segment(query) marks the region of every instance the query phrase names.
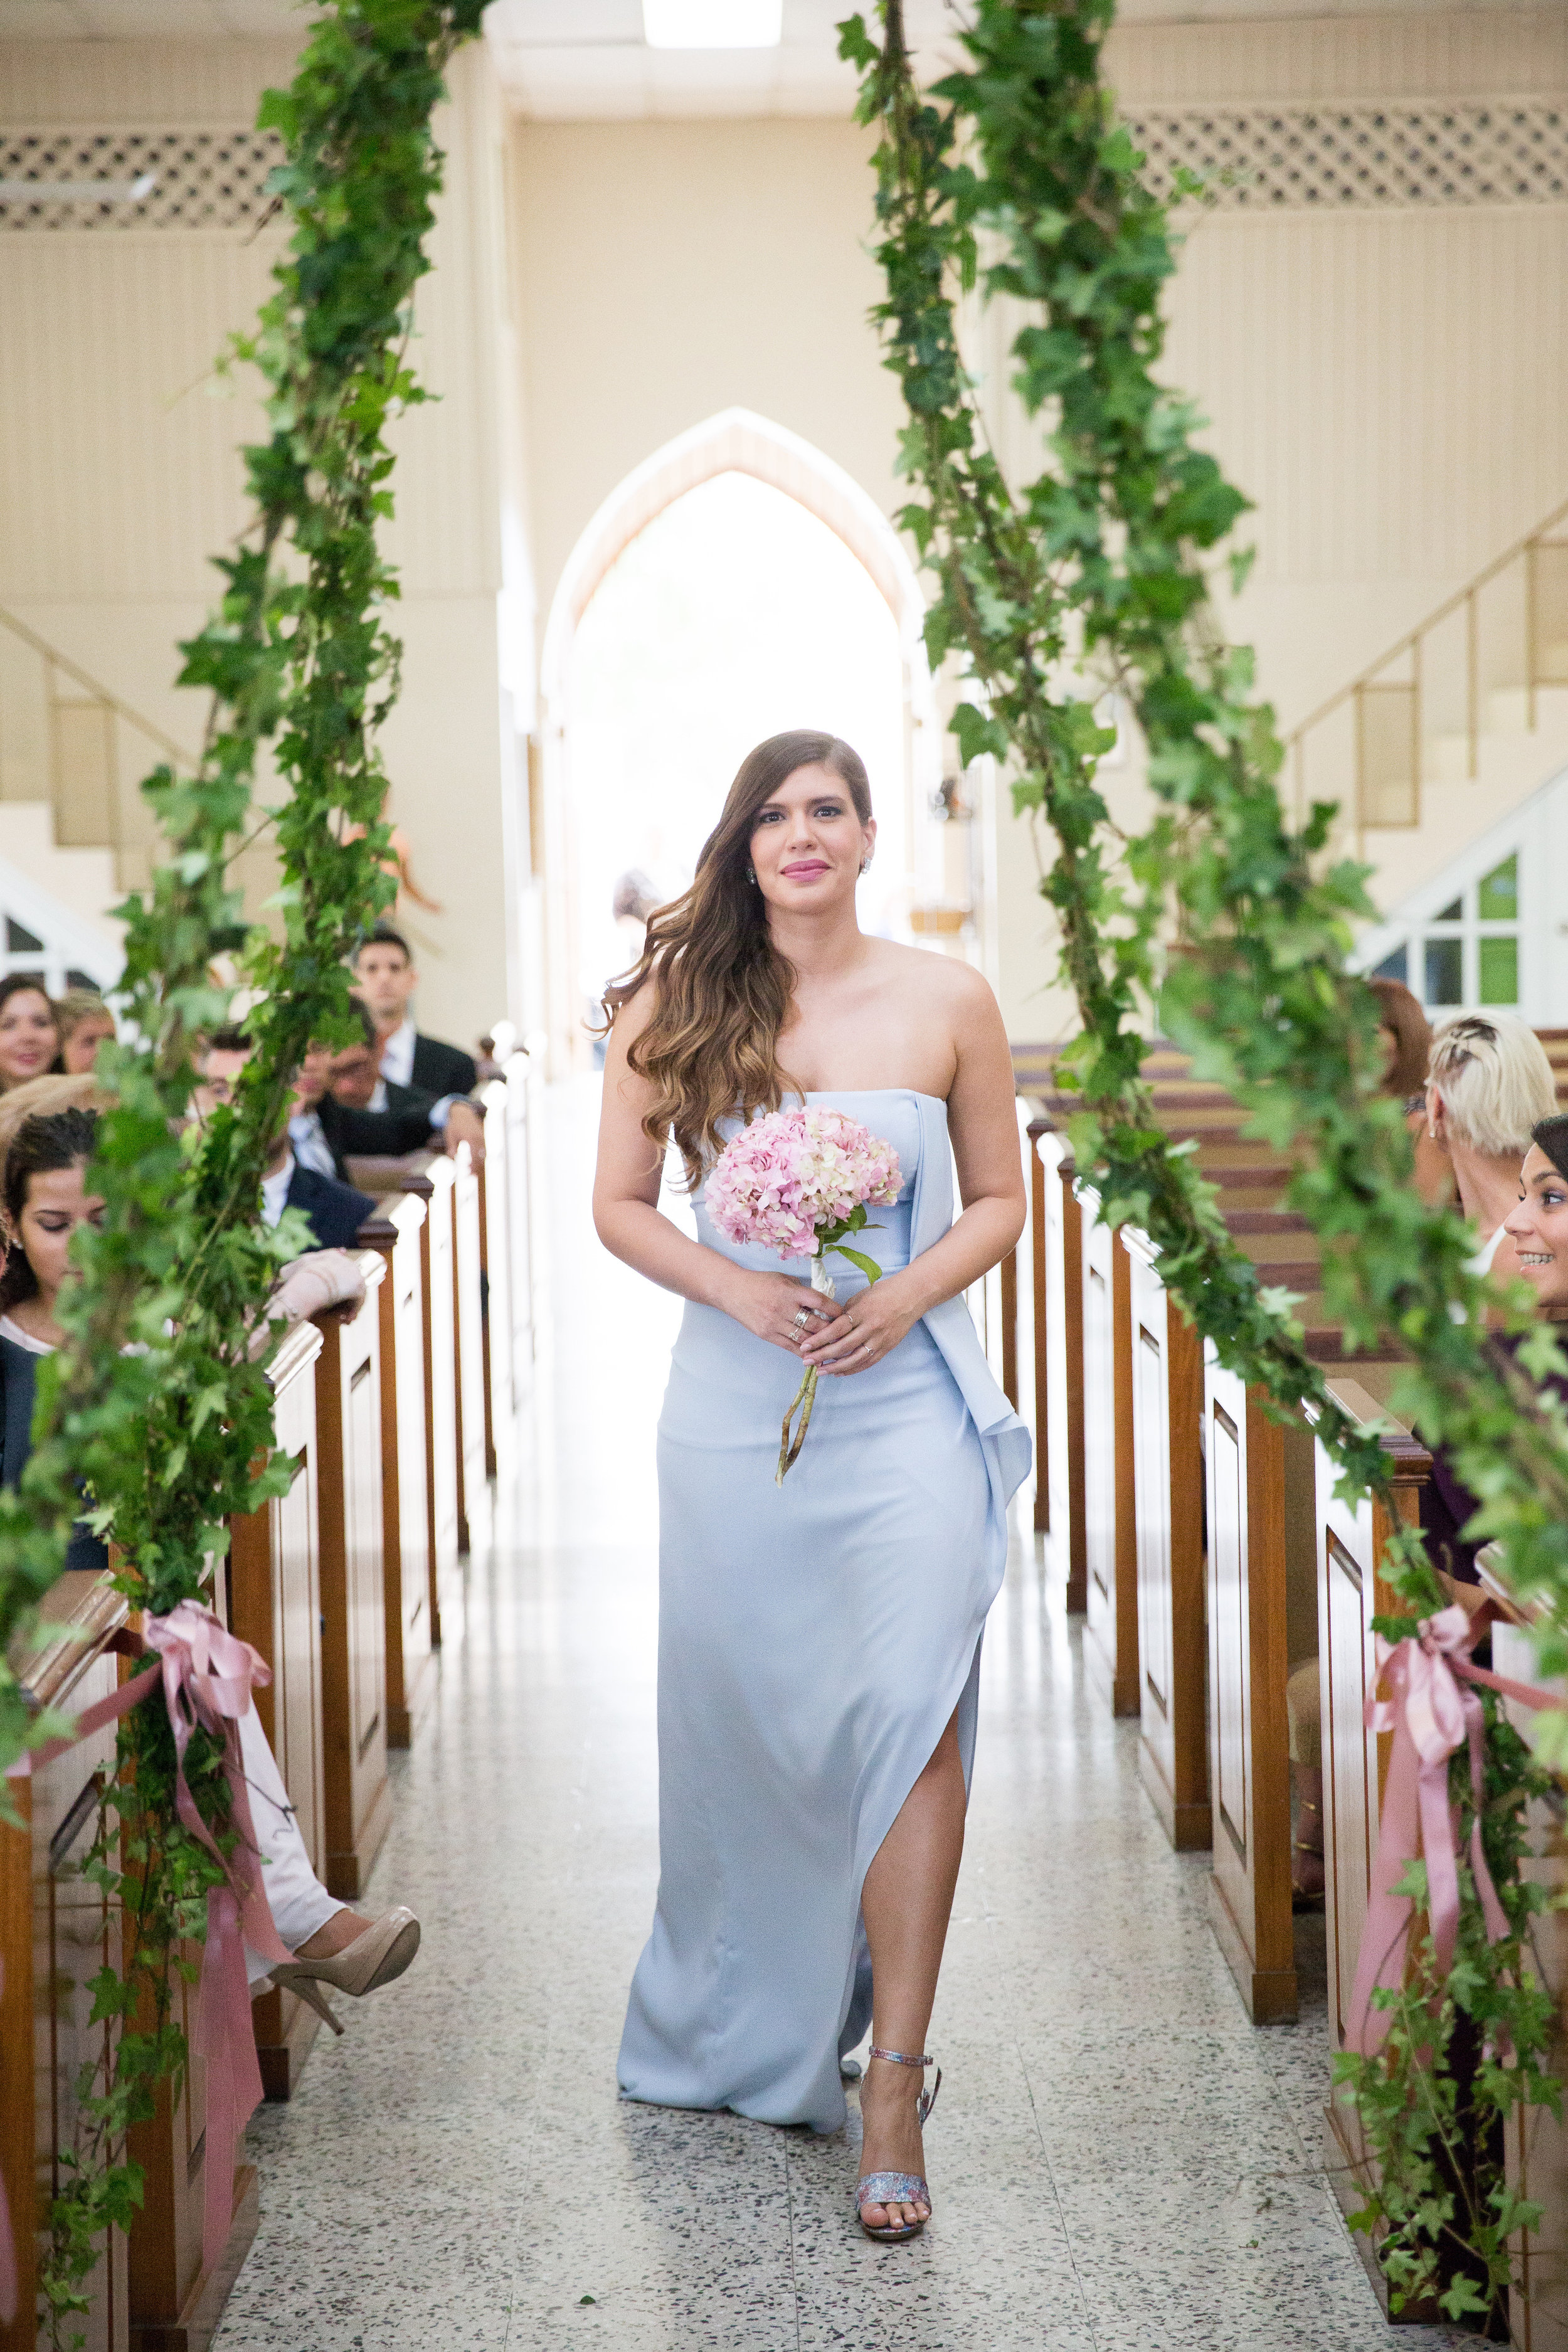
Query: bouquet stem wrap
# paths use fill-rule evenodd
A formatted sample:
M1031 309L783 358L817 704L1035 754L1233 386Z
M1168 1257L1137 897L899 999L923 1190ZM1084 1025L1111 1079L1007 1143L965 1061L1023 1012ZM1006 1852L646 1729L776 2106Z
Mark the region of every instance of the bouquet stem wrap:
M781 1486L784 1476L798 1457L809 1427L818 1380L818 1370L815 1365L808 1367L783 1421L779 1460L774 1484ZM832 1278L827 1270L821 1252L812 1260L811 1286L816 1293L835 1301L837 1294ZM800 1417L792 1438L792 1425L798 1412Z

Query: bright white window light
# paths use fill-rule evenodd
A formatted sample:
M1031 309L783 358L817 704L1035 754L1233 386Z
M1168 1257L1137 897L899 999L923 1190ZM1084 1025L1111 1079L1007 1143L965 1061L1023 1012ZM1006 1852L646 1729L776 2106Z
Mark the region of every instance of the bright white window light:
M778 46L782 38L783 0L643 0L645 37L648 46L658 48L712 49L758 48Z

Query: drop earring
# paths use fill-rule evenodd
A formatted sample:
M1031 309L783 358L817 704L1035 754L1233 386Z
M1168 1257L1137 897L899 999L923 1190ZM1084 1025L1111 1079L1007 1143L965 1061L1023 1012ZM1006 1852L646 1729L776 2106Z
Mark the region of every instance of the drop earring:
M745 877L749 885L755 886L757 878L754 868L752 865L748 864L745 869Z

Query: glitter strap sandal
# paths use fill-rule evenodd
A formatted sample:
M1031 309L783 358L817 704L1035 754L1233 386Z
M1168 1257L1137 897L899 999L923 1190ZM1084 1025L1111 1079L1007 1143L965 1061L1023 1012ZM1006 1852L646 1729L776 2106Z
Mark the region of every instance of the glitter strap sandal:
M879 2242L902 2243L921 2234L925 2225L924 2220L875 2227L864 2219L868 2206L921 2203L930 2211L933 2204L927 2182L919 2176L895 2171L879 2171L859 2177L853 2193L857 2215L865 2235ZM905 2066L924 2068L933 2063L929 2054L913 2056L872 2045L868 2056ZM942 2078L940 2067L930 2092L922 2090L917 2106L917 2121L923 2126L935 2104Z

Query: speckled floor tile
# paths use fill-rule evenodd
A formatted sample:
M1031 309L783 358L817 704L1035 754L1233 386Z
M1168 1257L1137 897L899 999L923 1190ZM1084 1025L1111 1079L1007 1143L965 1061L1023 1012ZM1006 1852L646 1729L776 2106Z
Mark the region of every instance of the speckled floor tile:
M1079 1628L1066 1618L1057 1567L1021 1540L984 1641L980 1738L963 1868L931 2040L947 2077L926 2141L934 2221L912 2246L876 2247L853 2224L859 2119L828 2137L620 2102L613 2075L628 1978L650 1919L658 1873L653 1685L658 1617L653 1425L679 1307L595 1248L586 1225L592 1087L558 1095L542 1175L554 1189L538 1377L488 1549L467 1563L447 1601L437 1704L412 1753L393 1759L397 1810L372 1887L372 1908L409 1901L425 1921L424 1948L401 1983L344 2010L348 2036L319 2040L294 2103L263 2111L250 2135L262 2179L260 2230L216 2338L215 2352L1434 2352L1471 2339L1386 2327L1321 2173L1321 2113L1329 2069L1320 1920L1298 1925L1303 2014L1293 2026L1253 2031L1205 1920L1206 1856L1172 1854L1138 1781L1136 1726L1114 1723L1085 1689Z

